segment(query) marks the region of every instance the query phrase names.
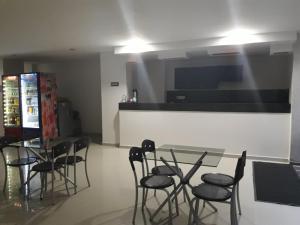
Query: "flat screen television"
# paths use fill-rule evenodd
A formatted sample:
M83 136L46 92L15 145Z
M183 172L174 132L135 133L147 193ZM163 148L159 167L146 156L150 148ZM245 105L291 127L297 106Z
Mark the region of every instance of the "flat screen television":
M224 65L220 66L213 66L199 67L195 67L175 68L175 89L217 89L220 82L238 82L242 81L243 75L243 65Z

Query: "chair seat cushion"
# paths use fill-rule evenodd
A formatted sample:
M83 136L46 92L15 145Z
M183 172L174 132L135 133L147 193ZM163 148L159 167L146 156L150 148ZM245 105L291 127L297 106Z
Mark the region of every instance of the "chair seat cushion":
M231 192L226 189L225 188L209 184L203 183L199 185L192 188L192 193L198 198L209 201L224 201L230 198L231 196Z
M170 169L167 166L163 165L161 166L157 166L153 168L152 169L152 174L157 175L175 176L177 174L175 173ZM176 166L171 166L174 170L179 172L180 175L181 173L182 175L182 171L179 168L179 171L178 170Z
M32 171L41 172L50 172L52 169L52 163L50 162L43 162L41 163L40 163L36 165L35 164L32 168ZM62 167L62 165L57 163L54 163L54 169L56 170Z
M152 189L161 189L169 187L173 185L174 183L174 182L173 178L166 176L161 176L154 175L150 176L147 176L142 178L140 181L141 186Z
M35 157L31 158L31 157L27 158L23 158L17 159L7 162L8 167L9 166L16 167L32 164L35 163L37 161Z
M223 187L228 187L234 184L234 178L230 176L225 174L213 173L206 173L208 174L203 174L201 178L203 182L210 184L211 184Z
M75 163L73 162L77 163L83 161L83 158L80 156L68 156L67 163L67 164L71 165ZM66 158L66 156L61 157L57 158L56 163L63 164L65 164Z

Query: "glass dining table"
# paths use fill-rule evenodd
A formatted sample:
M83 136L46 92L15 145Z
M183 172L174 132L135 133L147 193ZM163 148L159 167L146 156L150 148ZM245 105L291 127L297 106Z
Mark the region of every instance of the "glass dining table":
M45 161L51 161L51 155L52 147L64 141L68 141L73 143L73 142L77 140L79 138L73 137L59 138L61 137L51 140L44 141L40 138L35 138L11 143L7 146L18 148L25 148L27 152L28 151L32 153L38 160ZM22 179L21 177L21 184L24 188L27 184L28 180L24 182L24 178ZM74 184L74 183L71 179L67 177L68 181ZM52 185L52 187L54 182L54 178L53 176L51 180ZM35 175L32 177L30 177L29 181L35 176ZM52 194L52 203L53 201L53 193ZM52 191L53 192L53 188Z
M63 138L61 137L50 140L44 141L40 138L34 138L11 143L10 142L9 146L14 147L21 148L25 148L29 150L31 152L38 158L44 161L46 161L48 160L46 152L51 152L52 147L58 144L63 141L68 141L73 142L77 140L79 138L73 137L65 137Z
M155 159L155 155L153 154L156 154L156 158L158 161L162 157L168 162L174 162L171 154L170 152L171 148L176 155L178 163L189 164L194 165L198 159L200 157L206 152L208 153L207 154L203 160L202 165L205 166L213 167L217 167L224 154L225 150L226 149L208 147L204 147L188 146L182 145L164 144L156 149L156 153L150 152L152 153L147 154L147 159L153 160Z
M192 169L185 175L177 173L175 174L180 177L180 181L177 185L174 191L171 192L170 196L166 199L161 204L150 217L153 222L153 219L168 201L168 199L174 198L174 195L178 195L180 191L184 191L185 198L187 198L189 206L191 207L191 202L185 186L192 188L189 182L183 182L185 179L190 180L191 178L199 168L201 164L201 166L217 167L219 164L224 154L225 150L221 148L201 147L180 145L166 144L159 147L153 152L147 154L147 159L154 160L162 160L165 165L169 162L175 163L178 171L179 169L177 163L189 164L193 165ZM210 202L206 202L214 209L217 209ZM201 159L201 163L199 163Z

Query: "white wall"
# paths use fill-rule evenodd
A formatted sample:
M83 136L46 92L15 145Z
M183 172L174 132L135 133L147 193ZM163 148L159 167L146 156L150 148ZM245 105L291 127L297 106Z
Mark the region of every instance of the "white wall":
M64 97L69 99L72 103L74 110L79 111L82 124L82 129L84 133L95 133L99 134L102 132L101 115L101 92L100 63L99 55L86 57L50 63L35 63L31 66L33 70L39 72L52 73L56 75L59 97Z
M144 61L141 59L133 64L132 77L132 86L138 90L138 101L145 103L150 103L165 102L165 65L164 61L160 60L152 60Z
M101 108L101 86L100 69L100 65L99 54L98 56L79 59L68 61L61 63L60 69L57 75L57 79L59 94L60 97L65 97L72 101L73 109L79 111L82 122L82 128L84 133L102 133Z
M225 148L226 154L240 154L242 150L247 150L248 155L289 159L290 145L290 114L270 113L230 113L208 112L182 112L160 111L134 111L120 110L120 146L139 146L144 138L153 139L158 146L165 144L172 144L218 148Z
M127 95L128 93L126 79L126 68L127 56L123 55L115 55L111 52L105 52L101 54L101 86L102 108L102 117L103 143L110 144L119 144L119 127L118 104L121 100L123 95ZM115 87L111 87L110 84L112 82L119 82L119 86Z
M3 74L16 74L24 72L24 61L21 59L3 59Z
M298 38L298 41L294 47L294 55L293 66L292 87L291 94L292 114L292 120L291 141L291 155L290 157L291 161L300 163L300 41Z

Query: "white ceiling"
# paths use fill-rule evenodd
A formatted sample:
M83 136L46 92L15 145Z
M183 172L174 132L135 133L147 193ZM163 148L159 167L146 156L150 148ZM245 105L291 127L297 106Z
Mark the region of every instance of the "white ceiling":
M125 41L136 36L146 39L151 43L156 43L205 38L222 36L222 34L235 28L249 29L259 33L290 31L300 31L300 0L0 0L0 56L5 56L29 54L39 55L48 54L66 54L70 48L75 48L77 52L88 53L102 51L121 44Z

